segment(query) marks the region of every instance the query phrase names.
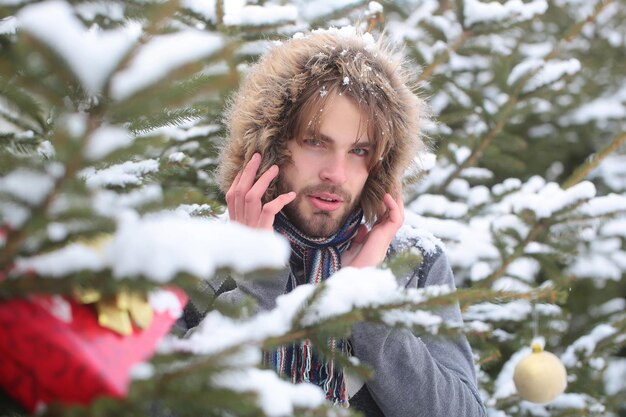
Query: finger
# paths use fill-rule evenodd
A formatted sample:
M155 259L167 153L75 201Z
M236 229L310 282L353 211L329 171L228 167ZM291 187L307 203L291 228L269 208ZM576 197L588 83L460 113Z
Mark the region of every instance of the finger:
M400 214L402 218L402 222L404 219L404 204L403 199L402 186L400 182L397 186L396 191L396 196L395 200L400 210Z
M402 214L401 208L396 199L395 199L390 195L392 194L386 193L383 200L387 208L387 216L390 221L394 223L401 223L403 219Z
M240 179L241 175L241 170L236 176L225 196L227 204L229 217L230 220L235 220L234 197L236 187Z
M252 226L256 226L258 222L262 206L262 198L273 179L278 175L279 169L277 165L272 165L267 171L263 173L252 187L246 194L245 199L245 224Z
M364 242L369 232L367 227L365 224L361 224L354 238L353 239L353 243L358 244L360 244Z
M296 193L292 191L288 193L279 195L278 197L264 205L259 218L258 228L271 229L273 224L276 214L281 211L283 207L292 202L296 197Z
M241 222L245 222L245 196L252 186L261 162L261 157L259 153L255 153L242 171L240 179L234 191L234 206L236 219Z

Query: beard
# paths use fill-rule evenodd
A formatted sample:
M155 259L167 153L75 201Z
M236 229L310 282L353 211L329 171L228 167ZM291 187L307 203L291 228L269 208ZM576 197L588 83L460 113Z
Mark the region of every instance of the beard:
M284 207L282 211L290 222L298 229L307 236L315 238L326 238L331 236L337 232L347 220L350 215L355 209L360 200L360 195L353 198L350 193L340 187L328 184L318 184L306 186L298 190L288 181L288 179L279 174L276 185L278 195L292 191L297 193L296 199ZM309 195L324 192L332 193L339 196L343 201L342 207L334 212L315 209L307 200Z

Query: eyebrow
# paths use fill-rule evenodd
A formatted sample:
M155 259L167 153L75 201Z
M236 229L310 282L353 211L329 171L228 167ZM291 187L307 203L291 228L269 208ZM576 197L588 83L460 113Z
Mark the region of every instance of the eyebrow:
M357 138L357 139L353 144L353 145L357 145L360 147L366 148L370 148L373 146L371 142ZM335 140L331 137L320 132L319 135L320 139L327 142L335 142ZM306 133L311 133L312 135L312 132L308 132Z

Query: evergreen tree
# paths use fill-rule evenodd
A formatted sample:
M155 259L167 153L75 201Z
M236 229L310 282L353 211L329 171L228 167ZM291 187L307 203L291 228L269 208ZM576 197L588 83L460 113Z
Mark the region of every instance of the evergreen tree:
M491 416L626 415L625 393L626 289L626 202L625 137L626 93L623 73L626 7L619 1L445 1L425 0L313 2L186 0L178 2L0 2L0 103L0 299L7 301L36 294L71 294L92 289L103 299L123 291L155 292L163 284L181 286L192 299L210 310L204 325L185 338L172 334L149 363L137 368L126 399L100 399L85 407L48 403L47 414L136 415L348 415L325 404L316 388L290 385L259 366L260 350L307 337L314 341L347 334L353 321L370 320L444 334L460 331L417 319L396 322L388 312L400 309L423 313L459 299L478 364L480 390ZM201 288L204 279L223 272L256 276L284 261L285 245L272 235L243 230L215 219L225 210L212 176L223 128L220 112L247 67L269 45L303 30L350 24L402 41L433 112L432 154L420 155L421 173L407 173L405 186L406 224L432 233L444 241L461 290L455 295L430 291L406 294L395 288L389 271L345 272L343 282L380 287L386 297L361 296L322 314L316 309L327 293L342 290L330 284L287 296L277 310L261 316L212 304ZM513 385L513 368L539 336L565 365L569 376L567 392L545 406L521 400ZM386 267L395 272L419 260L408 252ZM4 414L25 412L7 394L0 405ZM337 357L366 376L370 371Z

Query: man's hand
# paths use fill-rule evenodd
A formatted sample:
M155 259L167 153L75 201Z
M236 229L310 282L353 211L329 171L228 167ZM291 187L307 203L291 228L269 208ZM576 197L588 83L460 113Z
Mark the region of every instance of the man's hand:
M278 165L273 165L255 181L256 175L261 163L261 157L260 153L255 153L243 170L236 177L226 195L226 200L230 219L250 227L271 230L276 214L281 211L283 207L295 199L297 193L293 192L282 194L266 204L262 204L262 198L273 179L277 177L279 170Z
M393 238L403 223L404 219L404 209L401 192L398 188L396 200L389 193L385 194L381 208L384 213L368 233L366 225L361 225L349 249L342 254L342 266L362 267L377 266L384 260L388 248Z

